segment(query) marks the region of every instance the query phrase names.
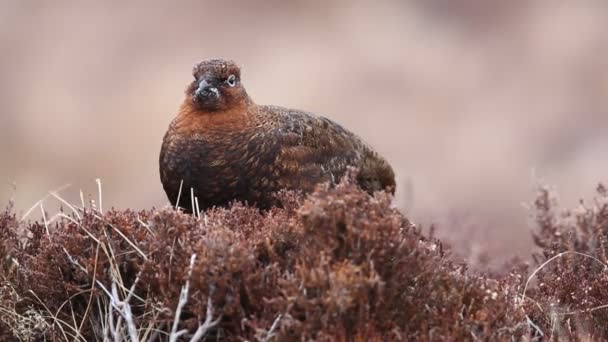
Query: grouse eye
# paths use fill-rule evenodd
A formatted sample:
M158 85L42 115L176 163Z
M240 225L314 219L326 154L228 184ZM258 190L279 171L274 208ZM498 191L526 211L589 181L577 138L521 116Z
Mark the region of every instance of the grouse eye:
M236 76L234 75L230 75L226 81L226 82L230 87L234 87L235 86L237 81L236 80Z

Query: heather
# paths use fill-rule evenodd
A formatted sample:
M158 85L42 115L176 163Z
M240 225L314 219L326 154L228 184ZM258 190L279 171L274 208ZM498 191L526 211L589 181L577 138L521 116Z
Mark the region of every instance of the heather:
M560 210L551 192L541 187L531 209L537 226L533 235L539 249L531 266L515 260L500 272L485 275L452 258L448 246L422 233L422 229L393 207L391 197L383 192L370 196L347 179L335 187L319 186L313 194L280 193L281 207L263 211L238 203L227 209L217 208L192 216L168 207L137 212L129 210L102 210L100 206L64 204L61 212L36 222L19 219L10 206L0 216L0 339L5 340L136 340L140 341L223 340L235 341L332 340L366 341L371 340L488 340L603 339L608 337L605 306L608 290L605 273L608 222L607 191L600 185L595 202L572 210Z

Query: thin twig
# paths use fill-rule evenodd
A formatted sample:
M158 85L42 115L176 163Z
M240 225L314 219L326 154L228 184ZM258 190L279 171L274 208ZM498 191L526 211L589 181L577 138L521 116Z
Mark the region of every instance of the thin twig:
M542 330L526 315L526 319L528 324L534 328L540 335L541 337L545 335L544 334Z
M124 319L126 323L129 336L132 342L140 341L137 334L137 330L133 318L133 316L129 302L131 298L134 291L136 285L139 280L139 274L129 291L128 295L125 299L121 301L118 292L115 280L113 278L112 287L112 295L111 300L112 304L115 308L121 315Z
M190 342L198 342L212 329L221 321L222 318L221 314L216 320L213 320L213 309L211 295L208 296L206 315L205 321L197 329L195 333L190 340Z
M282 314L279 314L276 318L266 336L264 340L262 341L266 342L270 341L271 338L274 337L275 333L274 332L278 327L280 321L282 317Z
M181 312L188 300L188 294L190 282L190 278L192 274L193 267L196 259L196 254L192 254L190 262L189 269L185 285L182 287L177 307L173 324L171 330L169 341L172 342L177 342L178 338L187 332L187 330L176 331L179 325Z

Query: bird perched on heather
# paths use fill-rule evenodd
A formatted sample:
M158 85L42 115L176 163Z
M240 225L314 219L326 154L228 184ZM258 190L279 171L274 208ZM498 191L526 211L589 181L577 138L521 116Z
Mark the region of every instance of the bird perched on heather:
M192 213L191 188L201 210L216 206L224 206L235 200L244 202L265 209L277 204L274 194L282 189L310 192L320 182L338 182L351 165L359 170L356 179L361 188L369 192L384 190L394 193L395 187L394 173L390 165L357 136L329 119L299 110L274 106L256 105L248 95L242 83L240 68L232 60L212 59L198 63L193 69L194 79L186 89L186 97L176 118L172 121L164 138L160 154L160 176L165 191L171 203Z

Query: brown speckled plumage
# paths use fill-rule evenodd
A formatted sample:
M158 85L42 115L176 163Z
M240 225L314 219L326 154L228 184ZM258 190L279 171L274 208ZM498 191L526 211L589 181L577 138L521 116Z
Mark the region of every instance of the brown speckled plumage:
M190 188L193 188L201 210L216 206L224 206L235 200L246 202L264 209L276 204L274 194L281 189L294 189L310 193L319 182L338 182L350 165L359 169L357 180L361 187L370 192L384 190L395 192L394 173L389 164L358 137L331 120L303 111L273 106L258 106L250 99L240 81L240 69L233 61L215 60L204 61L195 66L193 72L195 79L186 90L186 98L177 116L170 125L163 142L160 155L160 175L163 186L171 203L175 206L182 185L179 206L191 212Z

